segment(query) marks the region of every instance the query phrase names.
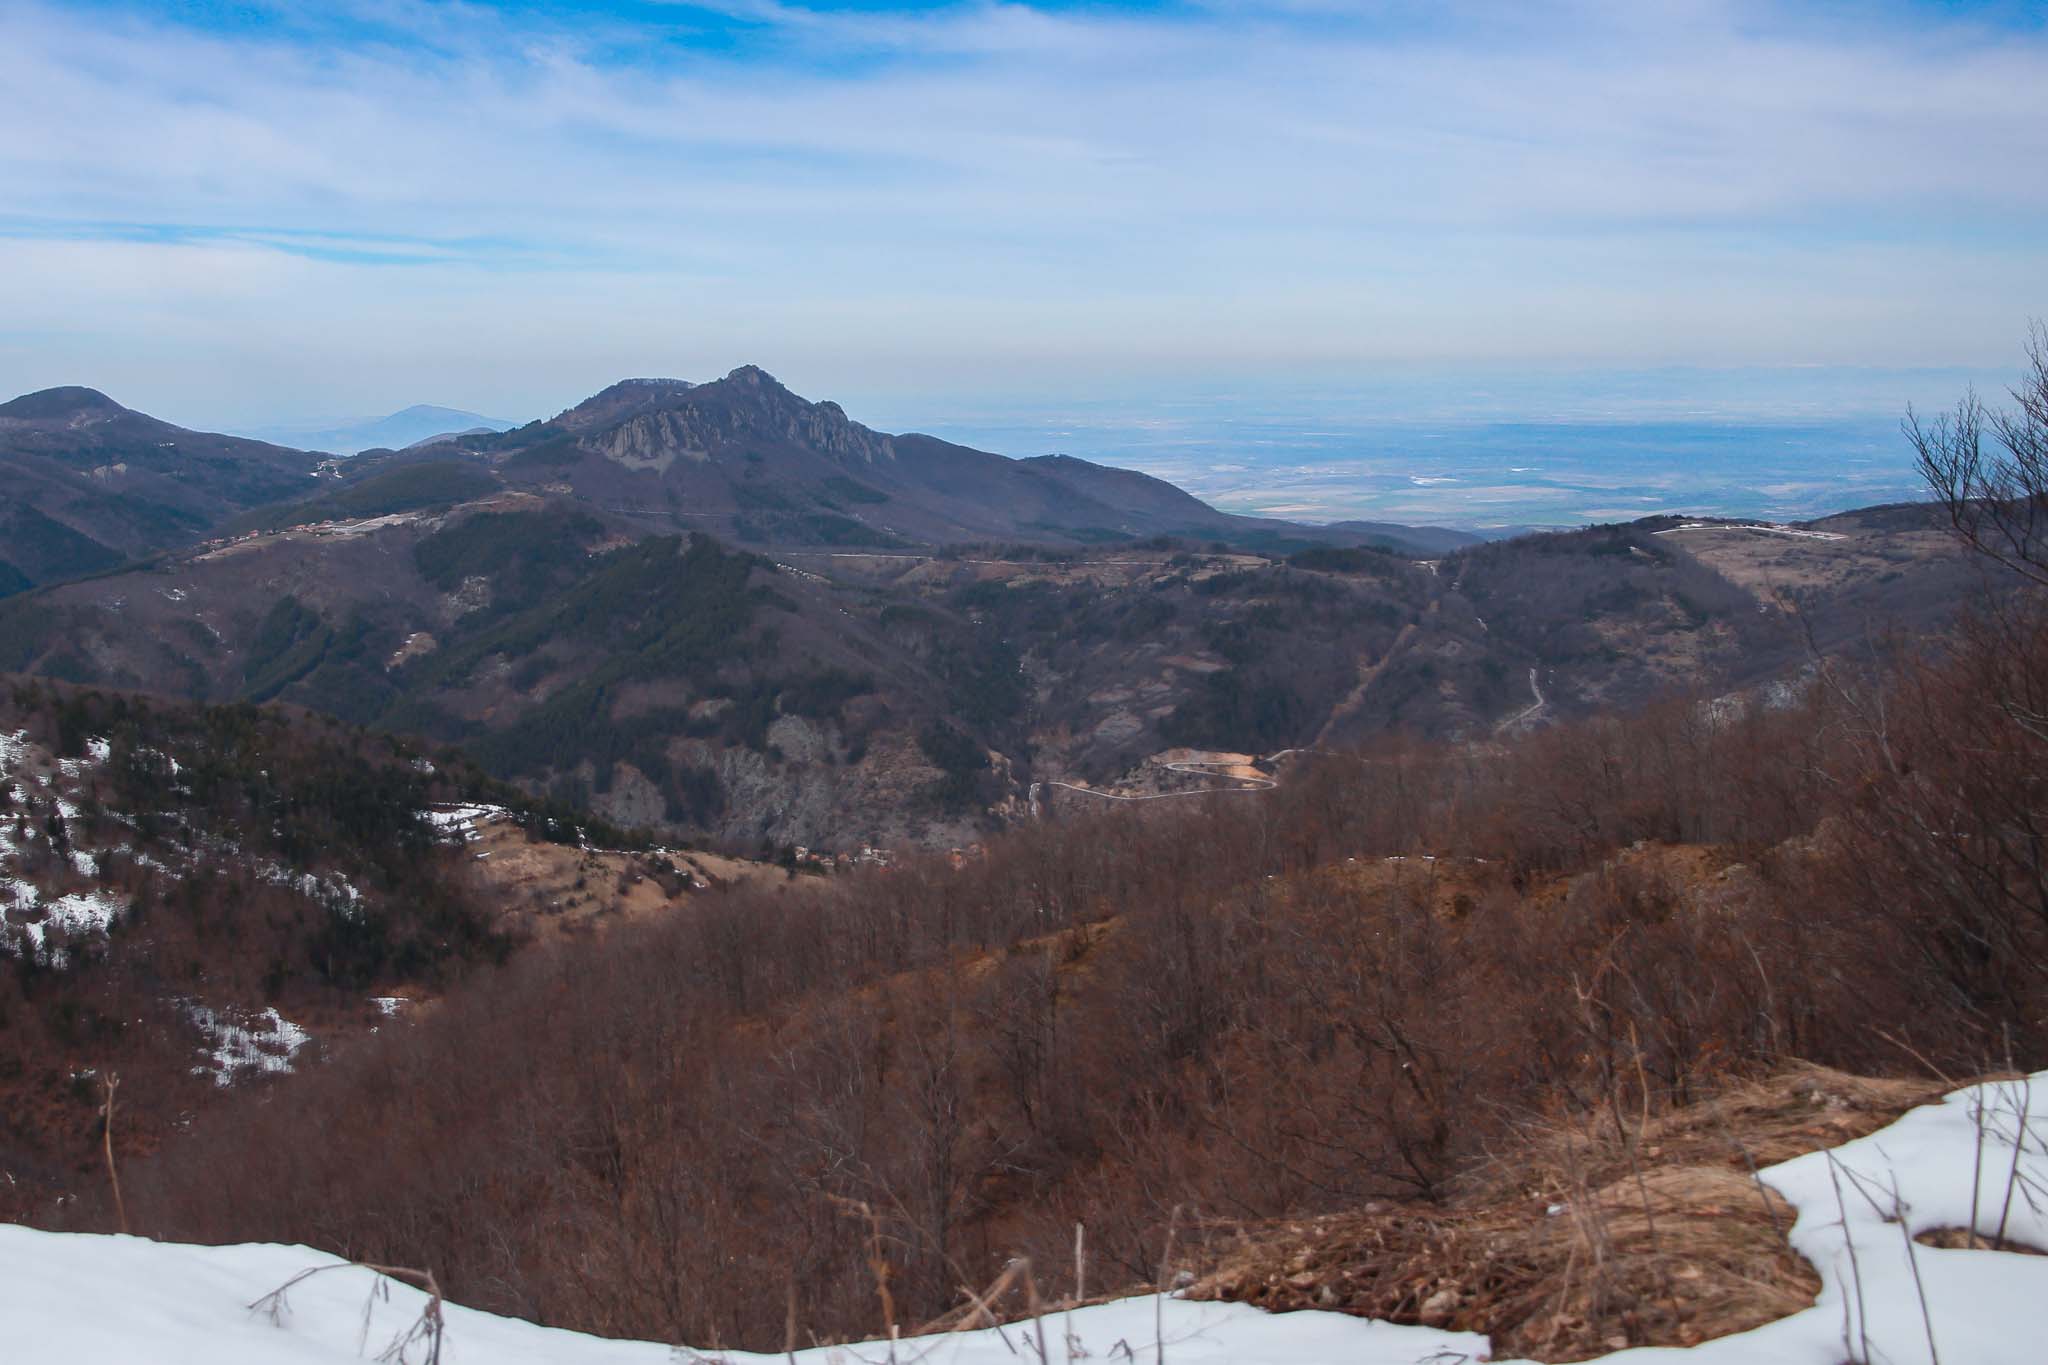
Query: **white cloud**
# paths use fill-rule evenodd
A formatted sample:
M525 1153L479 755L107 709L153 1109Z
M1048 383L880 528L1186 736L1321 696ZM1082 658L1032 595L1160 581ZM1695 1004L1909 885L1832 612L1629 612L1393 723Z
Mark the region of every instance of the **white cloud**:
M1341 5L1219 5L1203 20L1042 13L1019 5L975 5L921 16L820 14L748 4L768 35L742 57L696 55L620 29L521 28L474 8L380 5L373 16L410 43L229 36L42 7L0 11L0 388L92 381L141 401L255 418L244 375L274 378L269 403L297 407L345 374L369 406L427 395L491 410L535 411L614 371L719 371L744 359L812 374L825 391L922 374L941 387L1122 370L1367 363L1389 359L1924 364L2003 357L2048 284L2048 49L2038 35L1991 35L1960 25L1830 30L1754 4L1409 7L1372 29Z

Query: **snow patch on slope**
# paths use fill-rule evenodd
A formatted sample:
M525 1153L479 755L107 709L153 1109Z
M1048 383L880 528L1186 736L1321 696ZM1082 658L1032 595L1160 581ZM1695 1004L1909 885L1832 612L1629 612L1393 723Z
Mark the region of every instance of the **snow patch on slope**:
M58 895L52 881L61 885L62 873L23 871L38 864L48 869L50 857L23 858L28 846L46 838L41 813L14 810L0 817L0 954L30 954L38 964L60 970L72 965L68 947L91 935L103 938L129 907L126 896L102 887ZM126 844L96 849L69 847L58 864L78 879L97 881L106 875L109 855L126 856L134 865L170 877L184 877L205 855L232 859L242 852L237 844L199 831L189 834L190 848L170 851L184 866L174 866ZM82 813L67 791L52 783L49 772L23 773L38 752L25 730L0 734L0 786L47 804L68 825ZM363 893L340 873L316 874L266 862L253 869L263 879L287 887L331 913L353 921L363 915ZM91 737L84 758L58 761L58 774L76 784L89 769L105 766L113 754L110 740ZM173 757L158 750L137 750L137 754L165 766L174 779L181 769ZM100 811L100 819L136 829L136 821L118 812ZM158 813L167 824L190 830L190 822L178 811Z
M1762 1328L1688 1349L1644 1347L1599 1358L1611 1365L1839 1365L1846 1360L1916 1365L1935 1358L1978 1365L2037 1365L2042 1357L2041 1305L2048 1300L2048 1257L1919 1246L1910 1239L1921 1232L1963 1226L2048 1248L2048 1071L2026 1080L1971 1087L1909 1114L1881 1133L1772 1167L1761 1176L1798 1211L1791 1242L1819 1269L1824 1287L1814 1307ZM426 1302L420 1293L306 1248L263 1245L208 1247L156 1244L136 1238L47 1233L0 1224L0 1312L12 1361L33 1365L153 1360L230 1365L341 1365L402 1341ZM441 1360L451 1365L677 1365L682 1362L785 1365L1016 1365L1032 1361L1121 1361L1142 1365L1457 1365L1489 1359L1483 1337L1312 1312L1272 1315L1245 1305L1142 1296L979 1331L761 1355L604 1340L449 1305ZM332 1268L294 1285L275 1319L248 1306L304 1271ZM119 1312L78 1312L77 1286L95 1285ZM425 1360L424 1343L413 1342L409 1359Z
M125 902L115 894L106 890L67 894L45 903L45 924L57 928L74 937L90 934L104 935L126 909Z
M309 1034L271 1008L239 1019L226 1010L218 1010L194 1002L187 1006L188 1017L209 1042L200 1051L207 1061L192 1070L195 1075L212 1074L216 1085L224 1088L249 1075L290 1075L296 1054L311 1039Z
M505 807L477 804L473 805L447 805L431 807L421 812L422 817L444 838L451 842L468 843L480 838L480 827L501 819L509 818L510 813Z
M311 873L302 873L276 863L266 863L257 869L259 875L271 883L288 887L312 902L348 919L360 919L362 894L347 878L337 873L322 876Z
M45 837L39 821L20 811L0 819L0 952L28 956L41 965L61 970L69 965L68 945L90 936L104 937L127 908L127 899L109 890L94 889L54 896L19 874L26 845ZM25 730L0 734L0 782L11 791L32 750ZM103 763L112 751L107 740L88 740L88 759L62 760L59 771L75 779L89 766ZM76 877L97 880L101 871L100 858L91 851L71 848L62 861ZM68 822L79 815L77 807L54 792L48 797L59 817ZM45 790L51 786L47 774L37 774L37 785ZM36 791L24 781L19 788L25 795Z
M58 768L65 777L77 780L93 769L105 764L111 758L111 743L104 738L95 737L86 740L86 755L81 758L59 759Z

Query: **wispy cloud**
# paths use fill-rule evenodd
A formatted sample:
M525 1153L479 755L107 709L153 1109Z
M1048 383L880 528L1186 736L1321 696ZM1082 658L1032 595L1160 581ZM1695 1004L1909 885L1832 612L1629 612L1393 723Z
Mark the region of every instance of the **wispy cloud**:
M381 354L413 385L489 410L534 411L619 368L701 373L756 358L830 391L920 372L934 385L1048 380L1093 370L1367 365L1396 360L1940 363L2003 354L2048 282L2048 42L2019 6L1786 6L1751 0L1445 4L1231 3L809 7L773 2L494 6L365 0L321 6L0 5L0 388L78 379L218 403L253 372L287 405L345 372L360 394L322 394L321 408L383 401ZM208 317L193 316L196 279L219 293Z

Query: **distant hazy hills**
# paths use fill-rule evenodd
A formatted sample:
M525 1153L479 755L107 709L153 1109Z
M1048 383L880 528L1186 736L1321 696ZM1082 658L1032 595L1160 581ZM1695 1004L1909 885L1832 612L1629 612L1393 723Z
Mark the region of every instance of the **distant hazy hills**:
M266 432L284 444L185 430L123 407L93 389L58 387L0 406L0 594L91 573L226 531L345 515L398 499L406 508L520 489L570 497L624 520L628 534L704 530L743 544L888 549L995 540L1071 546L1120 543L1166 535L1284 553L1314 544L1379 546L1420 557L1478 542L1465 532L1361 523L1325 528L1222 513L1163 480L1066 456L1013 459L921 435L880 433L851 420L836 403L803 400L757 367L746 366L710 383L655 378L620 381L551 419L518 426L458 409L425 405L357 423ZM322 452L369 452L324 469Z
M368 417L321 425L302 425L251 429L243 434L283 445L341 455L350 455L377 448L402 449L443 435L506 430L516 423L449 407L421 403L382 417Z

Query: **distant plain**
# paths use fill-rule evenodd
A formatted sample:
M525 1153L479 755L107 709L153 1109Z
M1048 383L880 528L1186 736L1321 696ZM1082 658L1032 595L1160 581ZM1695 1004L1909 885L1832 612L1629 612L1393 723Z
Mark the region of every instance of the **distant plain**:
M1495 531L1629 520L1666 512L1789 520L1924 496L1899 425L1909 403L1937 410L1968 384L1997 395L2003 376L1946 371L1816 370L1728 371L1464 379L1407 376L1354 385L1206 387L1135 401L1128 397L921 403L864 400L864 410L884 428L913 427L950 440L1017 456L1062 452L1163 477L1224 511L1320 522L1353 518Z

